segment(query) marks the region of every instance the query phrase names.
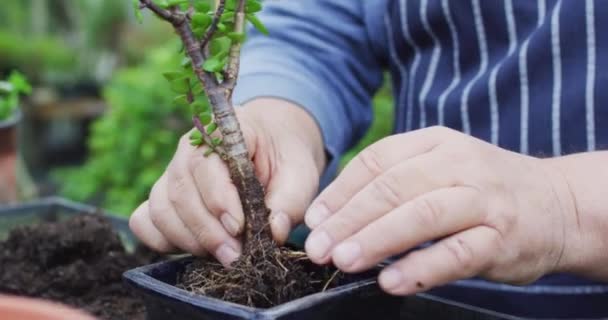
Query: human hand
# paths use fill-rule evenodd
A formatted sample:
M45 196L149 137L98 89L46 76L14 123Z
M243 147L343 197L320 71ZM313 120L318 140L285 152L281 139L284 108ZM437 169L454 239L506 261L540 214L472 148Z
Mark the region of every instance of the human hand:
M216 154L204 157L205 147L196 148L190 145L187 133L181 139L175 155L167 169L152 189L149 199L140 205L131 216L130 226L137 237L150 247L161 252L180 250L199 255L210 252L224 265L228 265L239 257L241 247L237 238L244 226L244 216L236 188L231 181L227 167ZM287 102L274 99L258 99L237 110L237 115L258 176L267 193L266 202L272 212L270 219L273 236L280 243L285 241L292 226L301 221L305 210L317 191L319 175L326 164L320 132L311 116L300 108Z
M574 247L567 239L577 239L577 221L575 205L566 180L548 161L507 151L477 139L446 128L434 127L386 138L365 149L347 166L337 179L314 200L305 217L306 224L313 230L304 246L312 262L323 264L331 261L344 272L358 272L372 267L386 258L406 251L428 241L439 240L429 247L411 252L381 272L378 282L385 291L394 294L411 294L459 279L481 276L491 280L515 284L528 283L547 273L566 268Z

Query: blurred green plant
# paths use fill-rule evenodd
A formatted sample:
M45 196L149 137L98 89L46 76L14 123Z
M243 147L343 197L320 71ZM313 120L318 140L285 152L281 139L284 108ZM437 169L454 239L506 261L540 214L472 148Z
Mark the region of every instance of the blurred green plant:
M181 134L187 131L191 126L188 109L177 106L172 102L172 93L159 71L179 67L181 58L176 54L180 48L175 41L170 44L150 51L140 66L124 69L118 72L104 89L103 96L108 104L109 110L103 117L93 123L90 135L88 139L89 157L84 166L57 170L54 175L61 184L61 193L66 197L80 201L90 201L97 202L110 211L126 216L140 203L146 199L153 184L160 176L171 158Z
M146 28L135 28L134 20L130 14L130 3L125 0L55 0L51 1L37 0L4 0L0 12L0 70L18 68L23 72L35 83L42 82L63 85L74 85L84 81L104 83L110 78L115 68L134 62L138 63L145 51L164 42L171 36L170 29L159 23L152 23Z
M6 81L0 81L0 121L6 120L12 117L19 104L19 98L20 94L30 94L32 89L26 78L18 71L12 71Z

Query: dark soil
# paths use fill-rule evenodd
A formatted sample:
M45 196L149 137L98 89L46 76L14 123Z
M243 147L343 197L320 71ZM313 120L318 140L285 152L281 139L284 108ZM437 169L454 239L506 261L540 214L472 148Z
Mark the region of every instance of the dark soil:
M126 252L118 236L107 219L101 215L93 214L82 214L61 222L51 222L33 226L20 227L12 230L7 240L0 243L0 293L4 293L43 298L61 302L84 310L102 319L145 319L145 310L142 300L122 284L121 276L124 271L157 260L158 256L143 248L139 248L134 255Z
M245 251L241 259L235 262L230 269L224 268L219 262L208 259L199 259L187 266L183 274L179 276L178 286L191 292L257 308L269 308L298 298L334 287L342 280L343 274L336 272L334 268L317 266L310 262L304 253L283 248L279 248L267 235L264 230L251 238L248 247L250 252Z

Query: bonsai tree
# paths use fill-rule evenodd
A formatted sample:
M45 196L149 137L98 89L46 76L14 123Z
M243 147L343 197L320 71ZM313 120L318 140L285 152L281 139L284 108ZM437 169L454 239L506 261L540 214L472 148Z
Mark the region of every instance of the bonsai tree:
M27 94L31 93L32 88L24 76L17 71L13 71L8 77L6 81L0 81L0 122L10 119L15 113L19 104L19 94Z
M206 156L215 153L227 164L232 180L238 191L245 217L242 256L226 271L217 263L207 263L199 261L190 265L182 278L182 286L193 291L252 306L263 307L281 303L311 292L311 276L298 261L306 257L304 253L279 248L273 240L267 220L270 212L264 201L264 189L257 177L233 106L232 96L238 77L241 46L245 38L245 25L247 21L264 34L269 33L256 15L262 8L260 0L133 0L138 19L142 18L140 10L148 9L161 19L171 24L182 43L184 52L183 69L164 73L172 90L178 94L174 99L175 103L191 109L194 129L190 137L191 144L196 146L207 145Z

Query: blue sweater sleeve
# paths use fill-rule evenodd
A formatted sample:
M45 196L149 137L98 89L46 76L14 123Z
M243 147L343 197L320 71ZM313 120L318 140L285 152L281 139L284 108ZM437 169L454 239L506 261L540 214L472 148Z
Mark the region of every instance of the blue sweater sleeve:
M382 61L374 43L382 43L381 34L371 31L370 21L382 25L383 6L378 4L384 0L285 0L281 1L266 1L260 17L270 31L267 37L252 30L248 32L249 38L243 50L239 82L235 91L234 102L240 104L257 97L272 97L284 99L300 106L311 114L321 129L326 149L332 159L329 167L335 167L337 158L364 134L371 121L371 97L382 83Z

